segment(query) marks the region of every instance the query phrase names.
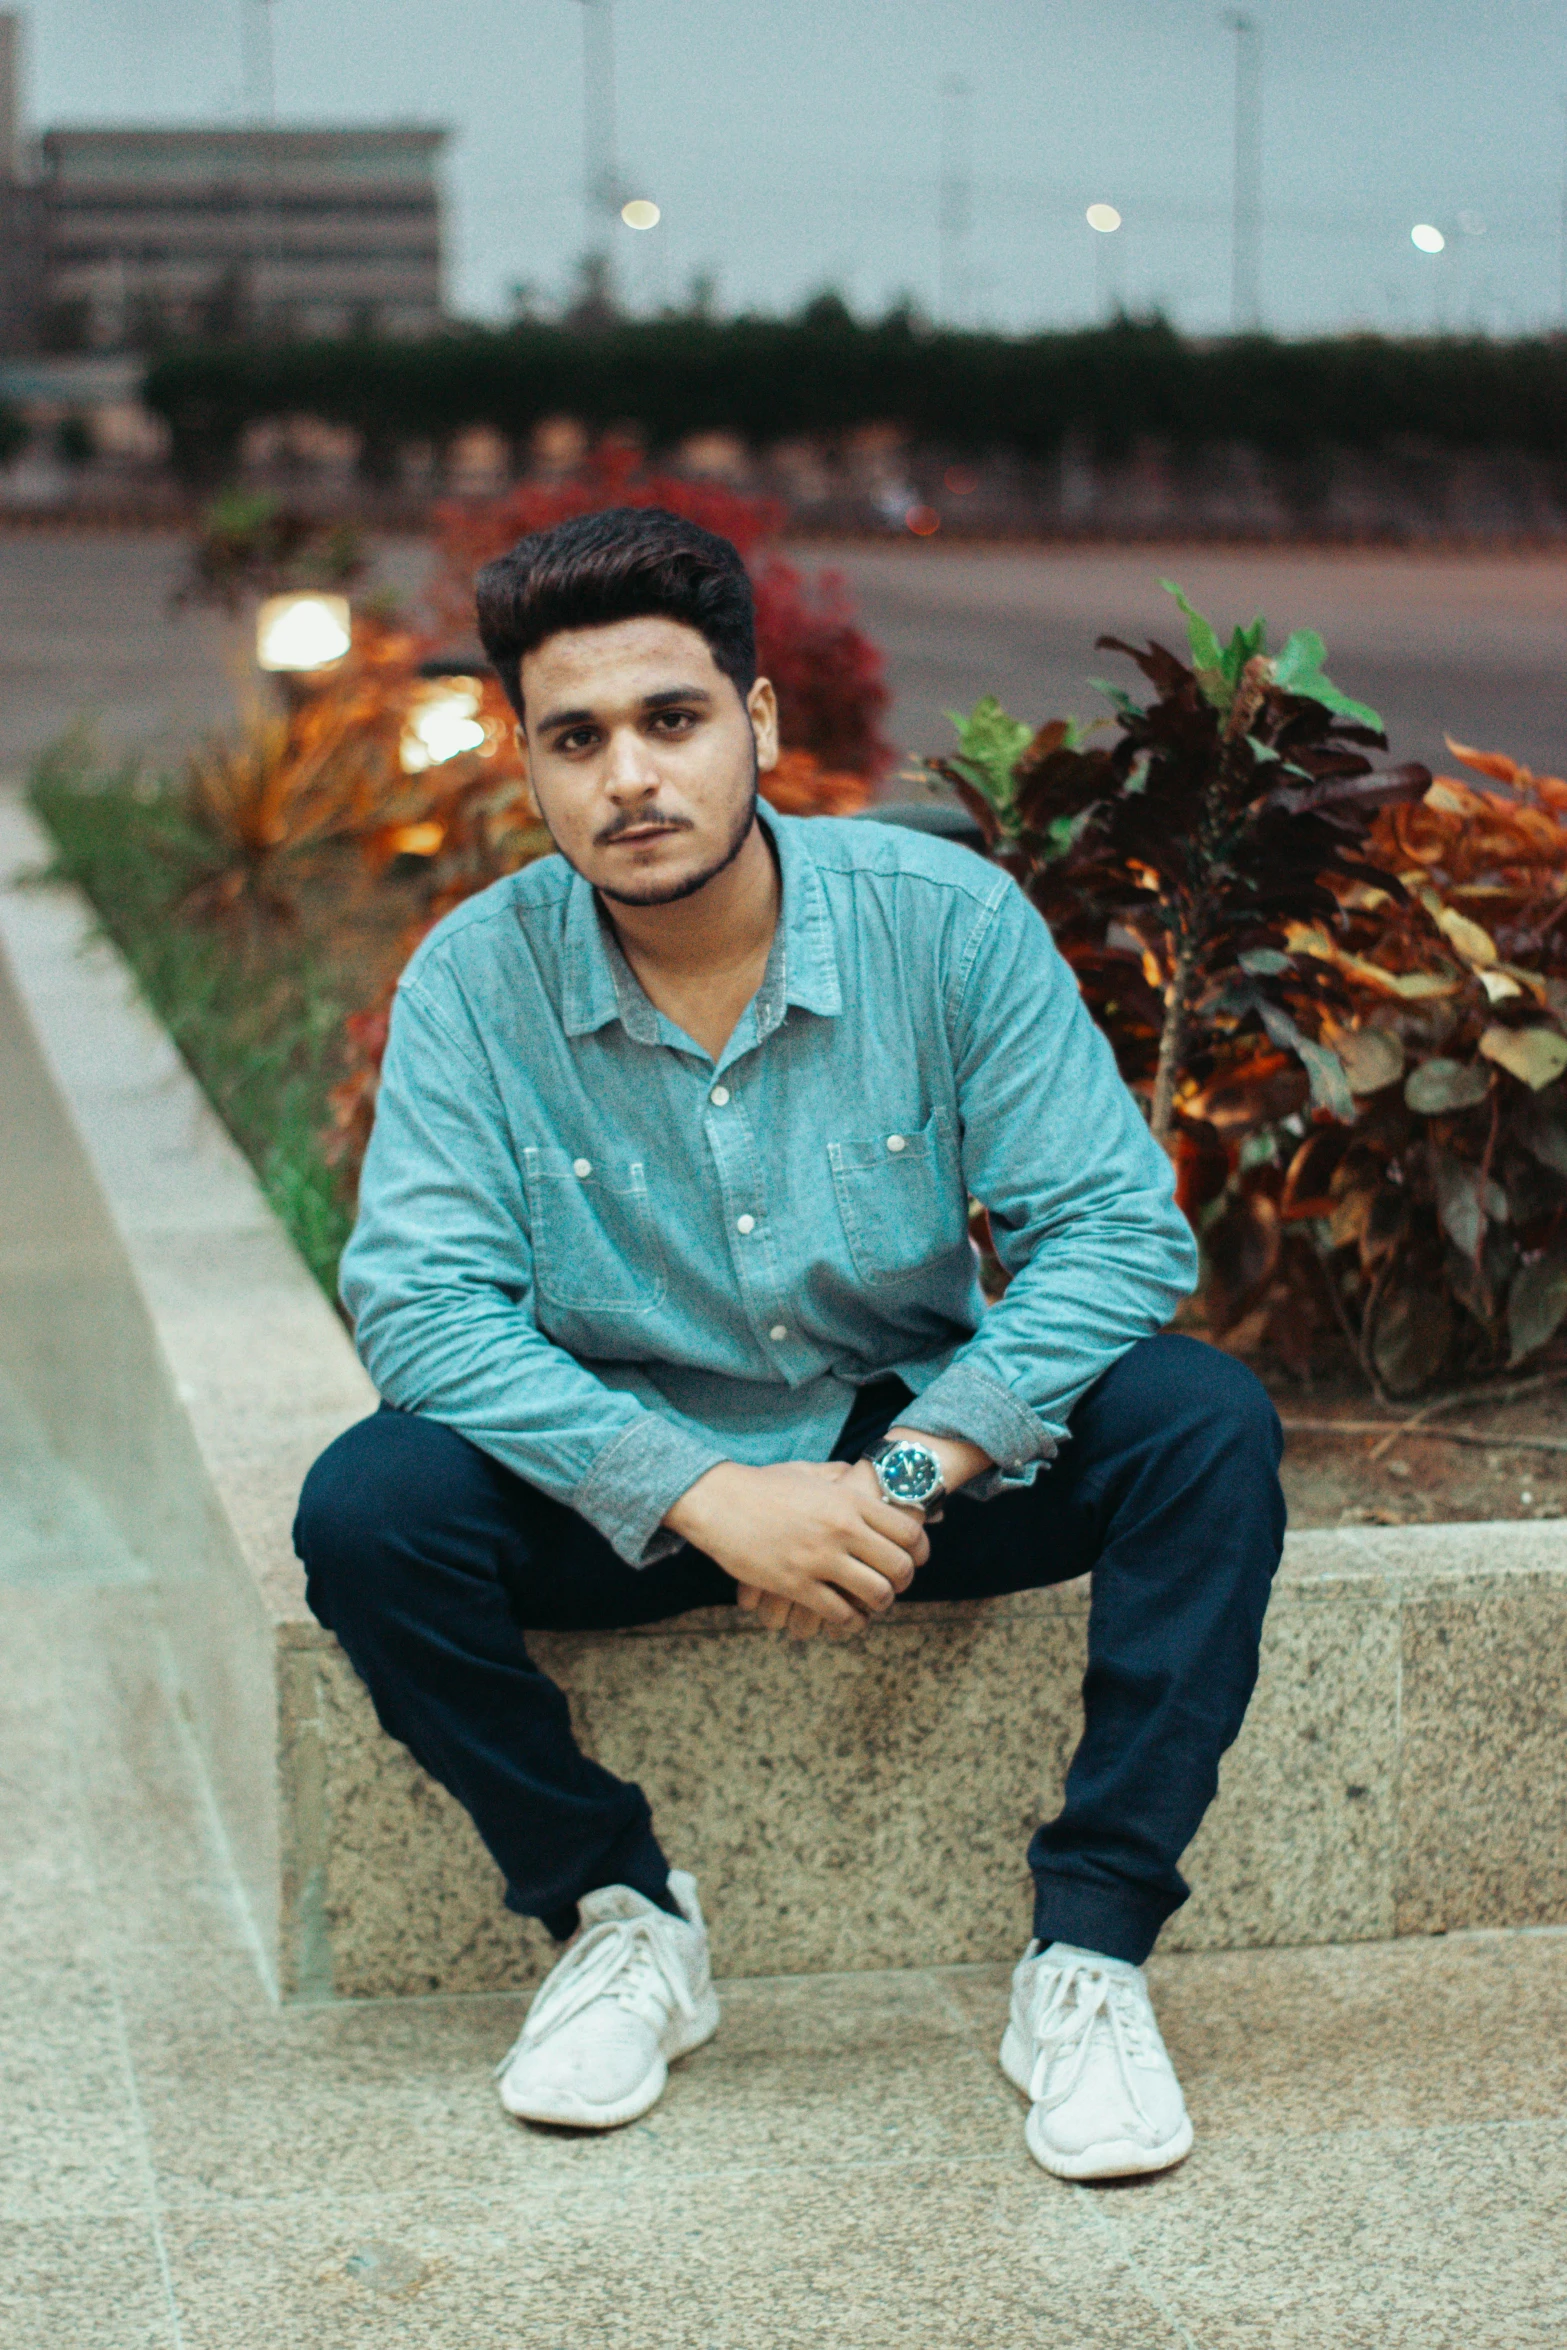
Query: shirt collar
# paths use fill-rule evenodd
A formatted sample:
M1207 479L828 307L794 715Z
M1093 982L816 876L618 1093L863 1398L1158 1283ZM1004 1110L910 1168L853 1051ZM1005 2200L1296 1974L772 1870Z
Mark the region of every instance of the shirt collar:
M754 1006L758 1042L780 1025L790 1004L830 1018L841 1013L843 1000L836 949L826 895L808 840L813 819L780 818L762 802L757 810L779 859L781 898L779 922ZM562 1021L567 1036L590 1034L617 1018L634 1041L651 1044L661 1042L660 1017L630 967L608 923L602 918L595 892L579 873L573 875L565 912L565 968Z

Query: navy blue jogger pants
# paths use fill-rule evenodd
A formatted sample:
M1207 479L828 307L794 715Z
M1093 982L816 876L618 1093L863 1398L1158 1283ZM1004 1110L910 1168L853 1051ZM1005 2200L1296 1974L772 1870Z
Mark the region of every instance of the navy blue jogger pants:
M1232 1358L1190 1339L1166 1334L1134 1345L1078 1403L1062 1453L1031 1485L981 1503L958 1496L931 1532L931 1556L907 1596L922 1601L969 1600L1092 1576L1083 1735L1066 1777L1062 1810L1031 1839L1035 1934L1139 1963L1188 1891L1177 1866L1216 1790L1219 1760L1238 1732L1256 1678L1259 1637L1284 1530L1278 1419L1260 1383ZM313 1612L337 1637L369 1690L383 1727L465 1806L505 1877L508 1906L568 1933L579 1896L606 1883L630 1883L657 1900L668 1878L644 1796L579 1751L563 1693L529 1659L526 1632L640 1625L735 1599L730 1576L690 1546L645 1570L630 1569L594 1529L441 1423L385 1408L340 1436L309 1473L294 1530ZM853 1459L880 1436L909 1399L897 1380L862 1390L833 1456Z

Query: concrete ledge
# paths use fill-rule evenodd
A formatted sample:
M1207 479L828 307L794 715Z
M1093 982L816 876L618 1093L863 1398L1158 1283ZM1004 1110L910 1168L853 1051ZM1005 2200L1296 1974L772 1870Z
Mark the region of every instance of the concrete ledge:
M73 894L7 886L0 893L0 1055L8 1165L0 1212L0 1351L59 1453L85 1474L160 1584L190 1711L250 1902L285 1996L400 1994L523 1986L538 1972L543 1940L501 1911L497 1876L459 1809L381 1732L342 1653L309 1616L287 1533L298 1484L315 1452L374 1402L342 1327L267 1211L249 1171ZM1088 1596L1073 1586L964 1608L912 1607L853 1647L794 1650L723 1610L631 1633L539 1637L538 1659L568 1687L585 1743L646 1787L673 1855L700 1874L723 1973L807 1971L1010 1958L1027 1923L1026 1837L1055 1804L1077 1723ZM1173 1948L1307 1943L1567 1919L1567 1530L1554 1523L1294 1534L1267 1630L1261 1688L1187 1868L1195 1896L1165 1937ZM0 809L0 872L38 866L46 844L20 809Z

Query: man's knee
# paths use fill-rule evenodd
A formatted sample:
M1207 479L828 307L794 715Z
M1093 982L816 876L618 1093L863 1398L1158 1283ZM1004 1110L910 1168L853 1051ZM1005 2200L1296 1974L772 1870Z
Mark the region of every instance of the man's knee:
M1135 1345L1106 1375L1111 1400L1119 1418L1144 1423L1149 1431L1201 1442L1219 1452L1236 1452L1276 1469L1282 1454L1282 1432L1274 1404L1256 1374L1235 1358L1204 1342L1177 1333L1163 1333Z
M405 1544L418 1528L448 1514L477 1462L472 1447L451 1429L418 1415L382 1410L345 1431L313 1464L302 1490L293 1530L294 1548L306 1567L311 1606L326 1621L336 1593L346 1584L361 1587L387 1565L391 1537Z

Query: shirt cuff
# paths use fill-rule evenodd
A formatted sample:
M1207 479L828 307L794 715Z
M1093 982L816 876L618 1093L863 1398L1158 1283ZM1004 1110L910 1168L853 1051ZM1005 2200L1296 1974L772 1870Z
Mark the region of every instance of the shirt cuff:
M973 1443L990 1456L992 1466L960 1488L965 1497L984 1501L1007 1489L1032 1484L1041 1464L1056 1456L1063 1433L1041 1419L1012 1389L972 1365L955 1362L918 1395L911 1405L898 1413L894 1425L930 1435L957 1438Z
M609 1541L619 1556L635 1569L651 1565L682 1547L683 1538L661 1523L668 1510L706 1471L731 1457L719 1447L703 1442L652 1411L645 1411L597 1456L583 1481L572 1495L569 1505Z

